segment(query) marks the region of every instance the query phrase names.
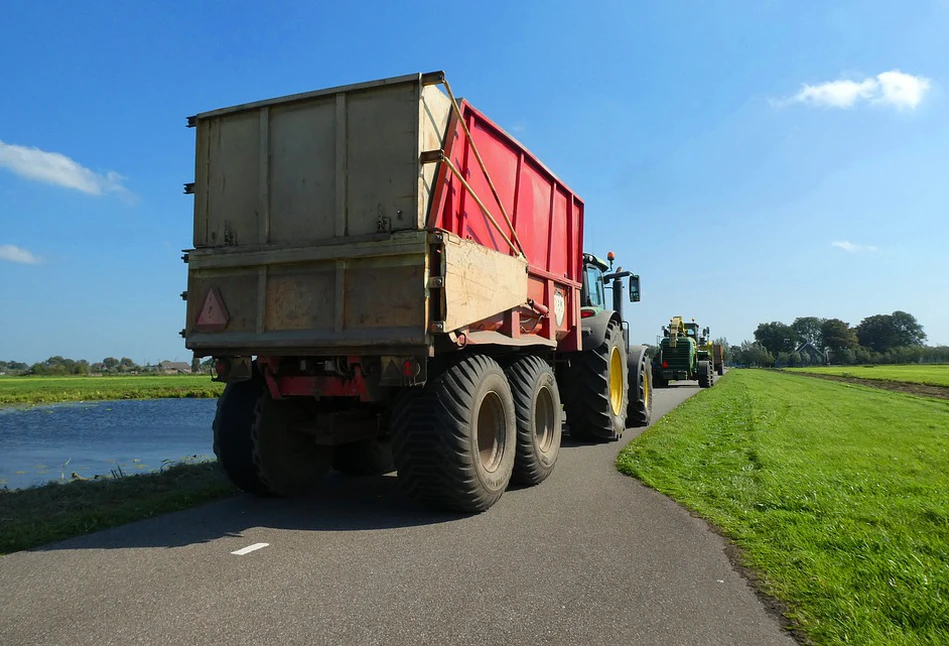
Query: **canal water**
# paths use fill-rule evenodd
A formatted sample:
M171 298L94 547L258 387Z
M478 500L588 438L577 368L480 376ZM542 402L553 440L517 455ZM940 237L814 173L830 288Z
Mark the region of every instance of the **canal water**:
M47 482L72 479L72 474L87 478L121 472L127 474L156 471L166 462L192 458L213 459L213 441L211 428L217 399L158 399L71 403L23 407L0 407L0 487L15 489Z

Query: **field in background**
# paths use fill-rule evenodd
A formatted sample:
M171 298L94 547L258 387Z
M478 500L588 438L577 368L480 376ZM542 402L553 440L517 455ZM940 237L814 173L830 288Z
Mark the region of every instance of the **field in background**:
M89 376L55 377L0 377L0 404L22 404L121 399L137 399L195 397L217 398L223 390L223 384L211 381L210 374L198 375Z
M755 570L762 589L788 604L787 616L818 644L933 644L949 642L949 406L944 402L861 386L763 370L732 370L714 386L681 405L628 445L617 458L618 467L708 519L741 548L745 565Z
M924 384L936 386L949 387L949 364L913 364L907 365L849 366L814 366L803 368L786 368L790 372L798 372L887 381L893 381Z

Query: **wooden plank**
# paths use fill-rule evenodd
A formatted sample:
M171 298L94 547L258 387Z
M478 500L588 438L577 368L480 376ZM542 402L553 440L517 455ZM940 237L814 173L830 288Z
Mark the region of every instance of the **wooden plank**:
M445 332L463 328L526 303L528 296L528 265L526 261L482 246L472 241L462 240L455 236L446 236L445 253L445 285L446 311Z
M257 307L256 330L257 334L262 334L265 330L266 315L267 295L267 284L268 274L266 266L261 266L258 270L257 301Z
M344 329L346 305L345 300L346 275L347 259L341 259L335 261L336 272L335 277L335 294L334 311L335 315L334 326L334 331L340 333Z
M336 97L336 180L335 231L336 237L343 237L347 234L348 210L348 186L347 182L348 176L348 160L347 133L348 127L346 94L340 92Z
M426 231L409 233L397 236L338 244L328 244L300 247L293 247L286 245L272 245L265 247L250 247L230 249L200 250L192 250L189 265L192 270L202 269L250 267L266 264L283 264L333 260L346 258L353 259L423 254L427 252Z
M264 107L260 110L259 121L259 152L258 205L259 243L269 243L270 229L270 123L270 108Z

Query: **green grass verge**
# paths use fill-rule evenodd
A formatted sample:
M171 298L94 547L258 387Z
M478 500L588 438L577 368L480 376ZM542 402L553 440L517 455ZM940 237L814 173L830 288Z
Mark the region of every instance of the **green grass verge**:
M801 372L867 379L916 383L937 386L949 387L949 364L914 364L908 365L850 366L814 366L803 368L786 368L787 372Z
M741 548L746 565L758 573L764 591L789 604L788 618L819 644L949 644L949 403L865 387L769 371L733 369L710 390L703 391L667 415L627 446L617 458L619 469L676 500L712 522Z
M202 398L217 398L223 391L223 383L212 382L210 375L143 375L139 376L65 377L10 377L0 378L0 404L26 404L74 401L195 397Z
M94 480L73 481L62 484L54 483L32 488L15 490L0 489L0 556L17 551L182 509L233 494L236 490L223 475L215 461L171 465L160 472Z

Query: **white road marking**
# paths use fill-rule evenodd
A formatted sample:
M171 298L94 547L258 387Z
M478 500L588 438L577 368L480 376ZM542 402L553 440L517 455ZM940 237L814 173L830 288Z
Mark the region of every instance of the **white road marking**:
M267 543L256 543L251 545L235 551L231 552L231 554L240 556L245 555L249 553L263 548L270 545Z

